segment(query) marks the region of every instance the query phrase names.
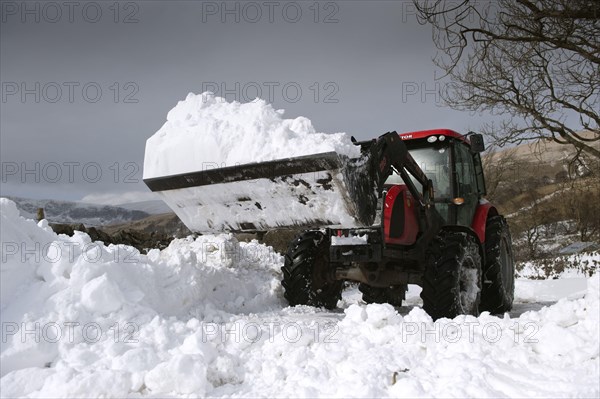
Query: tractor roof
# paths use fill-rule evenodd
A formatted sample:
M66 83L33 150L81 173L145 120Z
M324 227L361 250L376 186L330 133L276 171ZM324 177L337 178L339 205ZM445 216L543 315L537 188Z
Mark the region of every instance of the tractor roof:
M411 132L399 133L400 138L403 140L408 140L421 139L426 138L433 135L437 136L442 135L448 137L455 138L469 144L469 140L462 135L453 130L447 129L432 129L430 130L417 131Z

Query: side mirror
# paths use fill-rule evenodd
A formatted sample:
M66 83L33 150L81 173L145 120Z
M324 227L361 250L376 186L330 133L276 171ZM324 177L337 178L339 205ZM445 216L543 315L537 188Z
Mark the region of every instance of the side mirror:
M476 153L480 153L484 151L485 150L485 146L483 136L482 134L475 134L477 133L469 135L469 139L471 146L471 151Z

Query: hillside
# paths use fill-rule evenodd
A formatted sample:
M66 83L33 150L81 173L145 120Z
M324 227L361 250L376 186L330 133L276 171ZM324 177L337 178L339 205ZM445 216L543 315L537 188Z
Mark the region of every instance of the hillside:
M489 153L484 156L484 167L487 181L488 199L496 205L507 218L510 224L518 260L535 259L555 254L558 249L571 242L580 241L600 242L600 214L596 206L600 201L600 167L599 162L583 155L576 157L576 151L572 147L546 141L537 141ZM600 143L595 145L600 148Z

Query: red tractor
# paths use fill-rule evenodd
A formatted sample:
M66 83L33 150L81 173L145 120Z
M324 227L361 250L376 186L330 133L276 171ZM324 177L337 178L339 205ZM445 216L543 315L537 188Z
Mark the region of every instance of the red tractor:
M494 206L484 199L486 191L480 152L484 150L482 136L474 134L467 137L446 129L398 134L392 131L376 140L358 143L376 164L373 168L381 199L379 209L380 219L369 228L331 228L307 231L299 235L290 243L282 270L285 296L291 305L302 304L334 308L340 298L344 280L357 281L366 303L385 303L400 306L409 283L422 286L423 307L434 319L462 314L478 315L481 310L499 313L511 310L514 290L514 262L508 225Z
M151 190L157 192L191 230L199 232L246 231L257 232L282 228L306 229L289 244L282 269L285 297L291 305L307 305L334 308L341 297L344 281L358 282L365 302L402 304L408 283L422 286L423 307L434 319L465 314L477 315L482 310L500 314L511 309L514 291L514 262L508 225L495 207L484 199L486 190L480 153L484 150L483 137L478 134L461 135L451 130L441 129L399 134L391 131L376 139L353 143L361 148L361 157L351 158L332 152L154 178L144 180Z

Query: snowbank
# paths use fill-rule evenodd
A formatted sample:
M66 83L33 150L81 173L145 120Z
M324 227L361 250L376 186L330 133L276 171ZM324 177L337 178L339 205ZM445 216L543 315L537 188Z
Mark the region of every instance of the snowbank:
M517 318L483 315L433 321L421 308L414 308L403 315L389 305L349 303L343 312L327 312L309 307L284 308L279 281L280 256L258 243L239 243L231 235L205 236L174 241L167 249L142 255L129 247L92 244L87 235L57 236L47 226L20 218L12 201L0 200L2 236L2 302L0 312L2 330L0 395L4 396L67 397L193 396L268 397L599 397L599 333L600 319L598 274L587 280L586 296L572 300L564 299L549 307L524 313Z
M0 198L0 208L2 235L1 302L0 317L2 326L1 361L1 395L8 397L21 396L40 390L42 396L125 396L140 389L144 383L155 392L187 391L201 392L201 385L184 385L172 389L159 382L164 376L159 369L149 373L155 366L188 373L199 372L196 367L188 367L189 358L171 358L169 351L182 343L186 331L191 334L203 319L206 323L227 321L232 315L282 308L279 280L280 255L257 242L240 243L230 235L210 236L175 240L163 251L153 250L144 256L130 246L93 244L88 235L78 232L72 237L54 234L44 220L38 224L20 217L14 202Z
M149 178L203 170L220 167L333 151L357 158L360 154L359 148L352 144L348 135L344 133L329 134L316 132L310 120L304 117L292 119L283 119L284 110L277 110L261 99L250 103L230 102L209 92L197 95L190 92L184 101L180 101L167 115L167 122L152 136L147 140L144 164L144 178Z

